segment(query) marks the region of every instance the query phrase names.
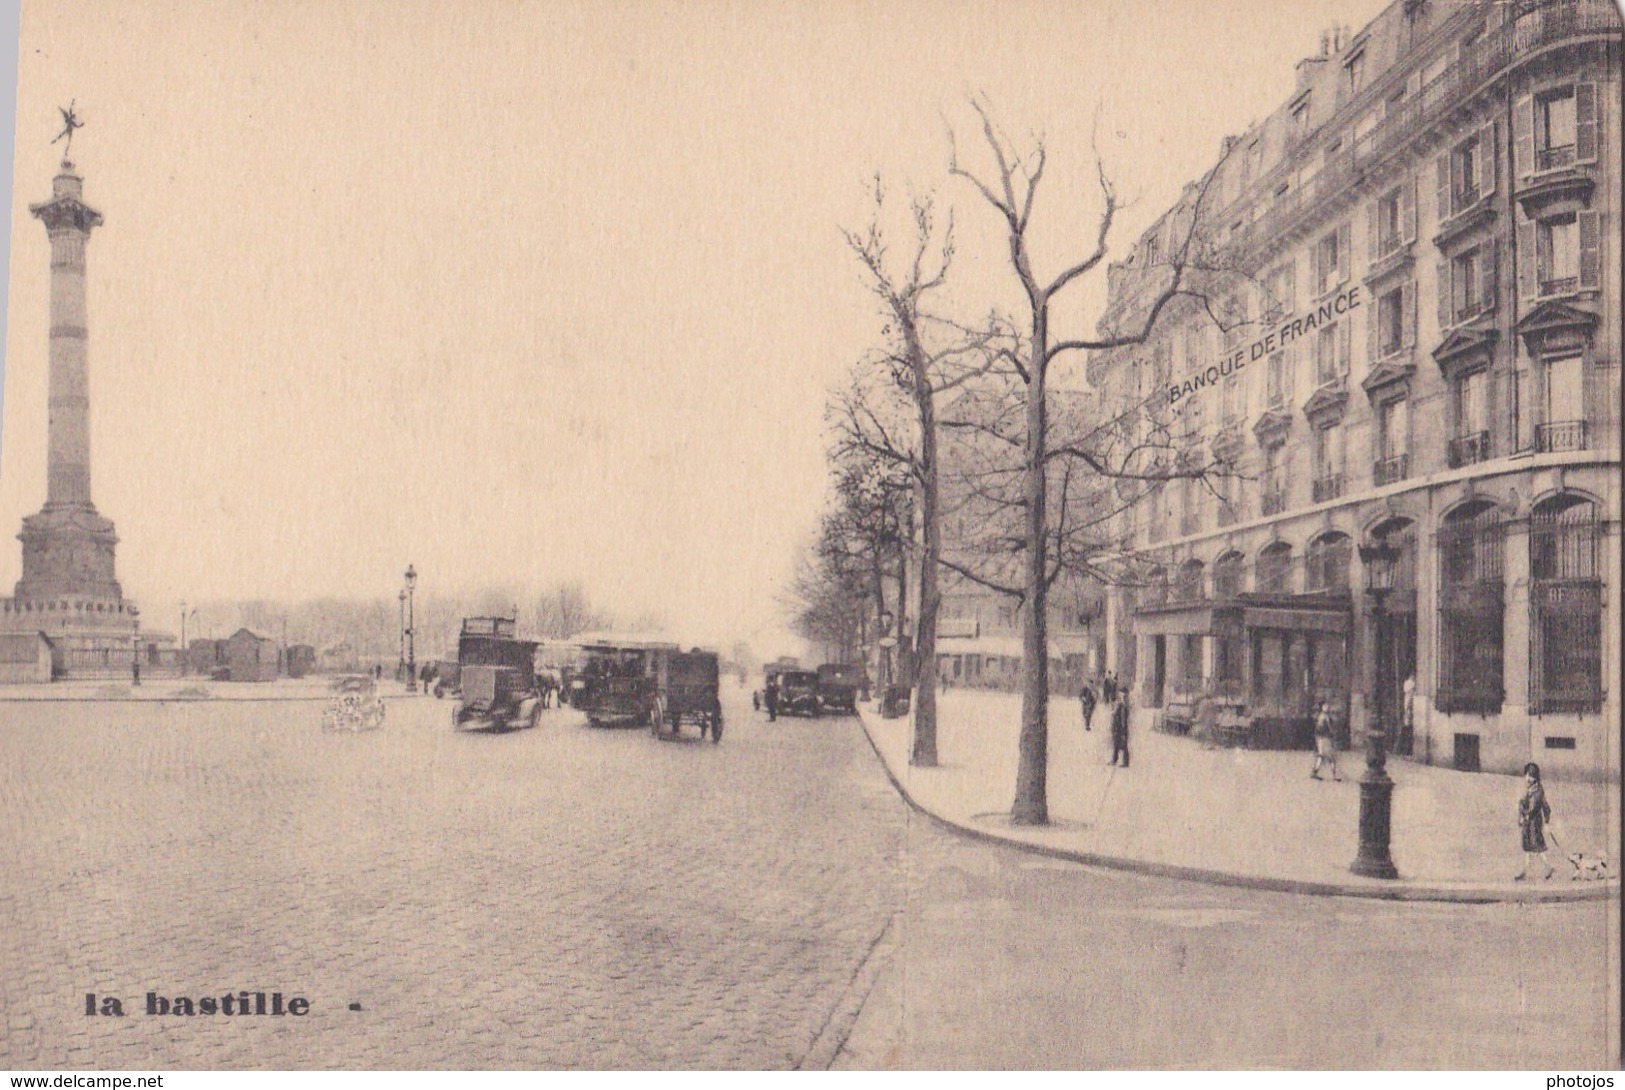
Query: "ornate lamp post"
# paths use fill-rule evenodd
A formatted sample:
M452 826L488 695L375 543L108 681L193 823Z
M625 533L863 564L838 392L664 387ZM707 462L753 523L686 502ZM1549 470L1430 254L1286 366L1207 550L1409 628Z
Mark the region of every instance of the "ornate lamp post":
M407 614L405 631L406 645L406 654L407 688L409 692L417 692L417 686L415 664L414 600L414 594L417 575L413 566L410 563L404 575Z
M1359 546L1360 558L1366 569L1366 590L1372 601L1373 655L1376 676L1374 713L1367 727L1367 766L1360 783L1359 842L1357 857L1350 867L1351 872L1368 877L1394 879L1399 876L1390 856L1391 818L1393 782L1386 772L1385 750L1387 725L1385 701L1380 677L1385 629L1384 599L1392 587L1393 569L1400 550L1384 539L1371 544Z
M406 638L406 605L407 593L404 587L398 592L399 610L399 652L396 676L398 680L402 678L405 672Z
M139 612L136 607L130 606L127 611L135 617L132 635L132 685L137 686L141 685L140 674L140 648L139 625Z

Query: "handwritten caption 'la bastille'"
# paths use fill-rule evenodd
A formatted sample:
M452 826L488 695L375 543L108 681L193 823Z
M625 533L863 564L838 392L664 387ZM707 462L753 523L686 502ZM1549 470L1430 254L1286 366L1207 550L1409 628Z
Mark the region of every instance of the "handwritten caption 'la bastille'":
M219 995L165 997L149 991L145 996L144 1014L151 1016L171 1015L186 1016L305 1016L310 1010L309 1000L299 996L287 998L280 992L240 992ZM84 997L84 1015L125 1016L123 1001L117 997L85 992Z
M1238 350L1181 382L1168 386L1169 404L1239 373L1248 363L1267 356L1362 305L1359 286L1354 286L1338 294L1302 316L1287 321L1247 347Z

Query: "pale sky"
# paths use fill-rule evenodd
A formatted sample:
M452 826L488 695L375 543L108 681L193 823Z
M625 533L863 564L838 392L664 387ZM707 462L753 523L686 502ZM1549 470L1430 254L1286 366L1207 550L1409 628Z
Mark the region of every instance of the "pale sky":
M631 614L657 610L682 632L718 643L771 630L798 548L813 535L825 492L824 395L879 336L880 323L838 229L867 222L867 179L879 170L895 194L934 189L957 210L960 291L984 308L1007 282L997 225L965 184L946 178L948 125L968 160L980 149L965 96L982 91L1011 135L1045 133L1052 159L1035 224L1056 267L1093 239L1090 127L1098 106L1101 148L1121 190L1139 201L1119 222L1118 253L1217 156L1221 139L1269 113L1293 91L1293 66L1333 23L1359 28L1385 6L1377 0L622 3L350 2L174 3L29 0L22 13L0 479L0 525L9 536L44 500L48 246L26 205L47 199L60 155L58 106L75 99L85 124L73 146L87 201L106 216L88 246L93 500L119 528L119 579L155 623L183 599L393 596L408 561L435 591L579 578L596 601ZM1075 333L1089 327L1104 297L1104 271L1063 312ZM18 577L21 547L0 543L0 594Z

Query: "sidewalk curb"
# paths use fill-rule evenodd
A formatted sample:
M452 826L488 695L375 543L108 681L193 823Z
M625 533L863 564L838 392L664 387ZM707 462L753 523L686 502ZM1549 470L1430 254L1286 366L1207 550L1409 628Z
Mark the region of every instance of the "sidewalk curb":
M881 749L869 725L868 713L860 707L857 717L867 739L890 783L909 807L945 829L968 838L1044 856L1104 868L1218 885L1285 893L1398 901L1437 902L1472 904L1499 903L1566 903L1614 899L1620 896L1619 880L1567 884L1563 887L1532 886L1520 889L1465 885L1447 886L1402 883L1375 885L1313 881L1240 874L1197 867L1112 856L1034 842L961 823L929 809L909 793Z

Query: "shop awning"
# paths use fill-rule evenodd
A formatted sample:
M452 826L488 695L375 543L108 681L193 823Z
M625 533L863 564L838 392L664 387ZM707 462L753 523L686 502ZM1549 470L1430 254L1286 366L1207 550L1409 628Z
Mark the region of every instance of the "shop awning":
M1287 609L1283 608L1250 607L1243 609L1243 624L1248 629L1260 628L1282 630L1324 632L1340 634L1346 634L1349 629L1349 615L1346 611L1322 608Z
M1137 613L1134 619L1134 630L1137 635L1208 635L1214 632L1214 610L1211 606L1204 604L1181 609L1174 609Z

